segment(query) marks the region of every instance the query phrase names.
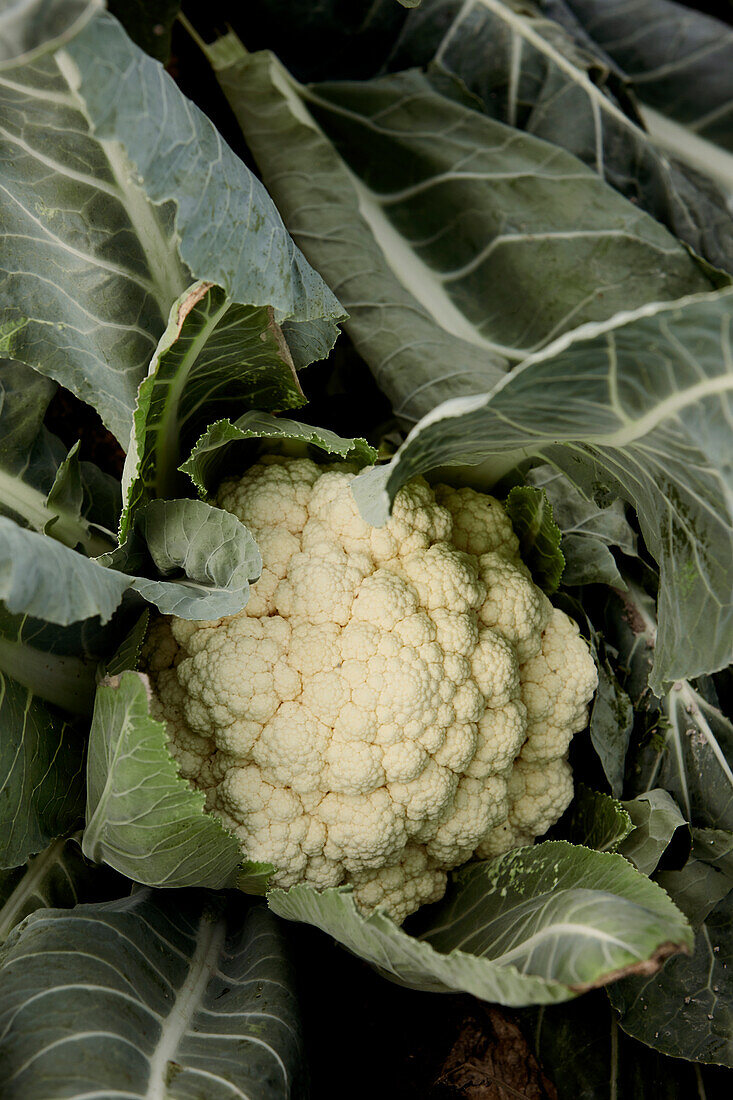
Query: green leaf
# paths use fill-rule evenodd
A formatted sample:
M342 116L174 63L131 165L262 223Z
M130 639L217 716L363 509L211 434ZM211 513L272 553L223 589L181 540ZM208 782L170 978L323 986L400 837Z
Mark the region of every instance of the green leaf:
M56 1096L165 1097L169 1100L247 1096L270 1100L304 1096L304 1048L292 975L280 927L263 906L248 908L235 900L226 905L202 892L156 894L143 890L117 901L79 906L72 910L44 909L33 914L14 932L0 955L0 1068L7 1094L34 1100L48 1097L50 1080Z
M629 87L601 50L594 51L589 37L576 42L552 17L560 18L559 5L479 0L425 0L419 10L409 16L390 59L391 68L434 65L436 76L447 73L460 80L490 116L569 151L600 175L611 186L669 228L673 234L718 267L733 271L733 221L723 193L712 183L672 160L656 147L630 103ZM630 15L633 5L623 4L628 24L634 30L645 23L645 14ZM635 32L630 40L637 44L640 36Z
M293 244L264 188L225 144L208 119L184 97L160 66L134 45L114 18L99 12L59 51L17 69L0 86L0 107L5 121L0 182L9 198L3 209L3 293L0 297L0 354L20 360L56 379L96 409L124 446L128 443L137 390L166 325L171 306L195 278L221 285L234 302L273 308L277 323L303 324L316 347L331 347L342 308Z
M662 699L661 710L663 725L637 759L635 789L662 786L673 794L688 820L697 825L733 830L733 724L716 702L710 699L701 685L696 686L686 681L678 681Z
M110 644L110 634L120 627L110 623L109 634L93 622L63 629L22 616L12 616L0 605L0 825L0 867L16 867L48 845L50 841L82 822L84 812L83 789L84 724L78 718L92 713L97 663Z
M365 440L344 438L326 429L296 422L282 417L276 418L264 412L252 411L246 413L234 423L224 420L211 425L197 442L190 456L179 468L189 475L201 494L206 496L215 489L224 462L228 471L236 466L236 459L232 454L232 447L236 453L237 444L257 439L268 441L268 450L278 445L290 443L308 446L362 465L371 465L376 461L377 453Z
M150 614L147 608L139 617L132 628L123 639L110 658L105 663L103 671L105 676L113 676L118 675L127 670L136 670L149 624Z
M189 288L172 307L168 326L159 343L148 373L139 390L131 442L123 476L125 504L119 537L124 538L135 510L153 498L168 498L181 494L179 463L210 422L223 414L250 408L288 409L305 403L290 352L270 309L234 306L221 289L202 282Z
M565 563L562 579L563 586L575 586L592 583L600 583L623 588L625 584L609 547L616 547L628 556L637 556L636 535L626 517L622 502L614 501L602 508L584 496L564 474L546 463L528 470L526 477L529 483L545 490L552 509L552 514L562 534L561 548Z
M57 0L51 4L46 0L16 0L4 3L4 9L0 14L0 71L34 60L44 52L58 48L75 35L103 6L103 0Z
M724 872L733 883L733 832L723 830L694 828L692 832L693 838L693 851L696 858L709 864Z
M389 464L359 476L353 487L363 513L372 522L383 523L397 489L413 476L439 466L494 461L496 477L531 453L552 461L583 491L622 497L635 506L646 545L660 565L659 627L650 687L660 693L665 683L724 667L733 657L733 611L728 564L733 550L733 479L729 463L733 362L730 328L733 317L733 293L729 290L676 303L651 305L601 325L588 325L525 362L489 393L468 398L457 398L434 410L411 434Z
M711 284L687 252L661 225L619 196L573 156L437 93L424 73L413 71L364 82L299 87L271 54L248 55L231 34L209 49L219 79L290 231L342 301L350 316L346 329L400 418L413 422L447 398L490 390L508 367L570 328L651 301L709 289ZM589 293L588 271L594 271Z
M608 656L608 648L598 634L593 632L591 636L591 648L598 671L598 687L591 705L589 728L591 742L600 761L612 792L616 797L620 797L623 791L626 759L634 722L634 710L631 700L618 682L614 668Z
M254 539L246 527L232 514L196 500L151 500L136 513L133 530L123 545L101 559L104 564L136 575L127 577L129 586L164 613L190 619L214 618L238 613L247 603L250 582L258 579L263 565ZM183 573L181 580L160 580L155 577L156 572L164 576Z
M694 1097L703 1100L725 1095L727 1075L722 1071L667 1058L625 1035L619 1028L616 1015L604 994L599 991L567 1004L521 1012L522 1024L534 1036L533 1048L545 1071L556 1086L558 1100L677 1100Z
M712 902L712 906L697 931L692 956L670 958L657 975L624 980L609 990L610 1001L621 1014L621 1026L631 1035L665 1054L701 1062L733 1066L733 1024L730 1007L733 991L733 894L730 880L711 868L692 860L682 872L666 873L663 878L665 889L676 889L674 896L681 903L697 907L702 901L704 910ZM722 889L728 888L721 901L712 893L718 884L716 880L722 880Z
M135 672L127 672L104 683L98 689L90 736L87 766L87 822L83 837L83 854L97 862L105 862L132 880L155 886L207 886L215 889L235 885L243 855L237 842L214 817L204 812L204 794L191 788L179 774L169 750L165 725L150 716L146 679Z
M67 455L61 442L44 427L43 419L55 388L52 382L20 363L4 360L0 365L0 512L29 529L48 534L70 548L78 547L91 557L109 550L115 540L111 531L100 531L94 520L107 517L114 508L114 492L110 492L112 480L91 464L79 462L77 443Z
M581 783L576 788L574 797L567 815L563 822L568 839L573 843L583 845L600 852L615 852L634 829L634 824L623 804L606 793L593 791Z
M104 899L118 895L125 885L112 871L91 865L83 856L75 838L61 838L52 842L46 849L30 859L26 865L0 873L0 942L4 941L15 926L36 909L50 907L71 908L81 902Z
M733 29L725 23L671 0L569 0L564 1L591 37L626 73L644 102L686 125L695 133L733 151Z
M634 826L633 832L622 844L620 852L644 874L651 875L658 866L663 855L675 838L688 847L683 860L689 854L690 840L689 828L676 803L666 790L655 789L634 799L622 803Z
M697 826L727 829L733 828L733 724L721 709L710 680L704 677L695 683L680 679L659 699L650 696L647 683L654 656L657 634L657 623L653 599L630 578L626 578L626 591L608 602L604 633L618 649L618 666L626 670L624 684L640 716L651 729L635 738L627 772L627 791L637 796L660 786L671 793L688 821Z
M399 983L424 990L469 992L483 999L509 1005L559 1002L620 976L620 972L656 969L670 951L688 950L693 939L690 928L662 890L639 874L622 857L578 847L560 841L519 849L490 862L469 864L456 873L445 900L421 912L409 934L379 911L366 918L358 911L349 888L333 888L318 892L305 884L268 893L268 903L279 916L315 924Z
M551 505L545 492L532 486L515 486L510 492L504 505L519 540L522 560L529 566L535 581L547 594L552 595L558 588L563 572L565 562L560 546L562 535L554 519Z

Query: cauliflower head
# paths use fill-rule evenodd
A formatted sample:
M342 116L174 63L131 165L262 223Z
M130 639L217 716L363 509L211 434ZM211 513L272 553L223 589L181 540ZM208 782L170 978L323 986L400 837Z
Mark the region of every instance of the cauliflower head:
M597 679L592 657L573 620L552 605L523 565L510 519L498 501L467 488L431 487L419 477L398 492L389 523L376 529L361 519L350 488L356 471L347 466L319 466L309 460L269 456L220 488L217 503L244 521L257 537L265 567L243 612L215 621L158 620L150 632L144 656L154 691L154 714L167 722L172 753L183 776L206 794L207 806L238 838L248 858L274 864L273 884L285 888L304 881L319 889L348 882L364 912L381 906L397 921L444 894L447 872L475 854L484 858L533 841L559 818L572 798L572 776L566 757L571 736L584 727Z

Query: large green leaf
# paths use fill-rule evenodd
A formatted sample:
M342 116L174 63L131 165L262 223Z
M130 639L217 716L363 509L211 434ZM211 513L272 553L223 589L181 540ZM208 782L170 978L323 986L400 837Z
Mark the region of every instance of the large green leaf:
M585 30L624 70L645 102L682 123L695 133L733 151L733 29L726 24L671 0L564 0Z
M668 227L675 235L719 267L733 271L733 221L724 196L713 183L690 172L658 150L637 119L626 113L626 89L601 54L575 44L566 31L527 0L424 0L419 10L409 16L389 63L394 67L425 65L437 58L438 71L451 73L462 81L491 116L568 150L601 175L612 186ZM632 5L624 4L628 25L642 23L645 15L630 16ZM557 14L550 3L548 15ZM648 36L657 42L654 30Z
M72 910L46 909L34 913L11 935L0 957L0 1075L7 1100L41 1100L53 1096L183 1100L230 1100L231 1096L271 1100L300 1100L306 1095L303 1066L304 1052L292 975L280 927L264 907L224 901L201 892L156 894L143 890L117 901L79 906Z
M126 534L131 513L148 499L176 496L180 485L178 466L197 438L213 420L251 408L278 410L293 408L304 403L290 351L270 309L233 305L223 290L203 282L190 287L172 307L168 326L159 343L148 373L139 390L131 442L123 476L125 506L120 537Z
M205 796L182 779L170 754L165 726L150 716L147 683L138 673L127 672L99 686L90 736L87 766L87 822L83 837L83 851L91 860L103 861L131 879L150 885L171 887L192 886L219 888L239 885L244 876L260 876L258 890L267 876L265 865L245 864L237 840L223 828L219 821L204 811Z
M364 82L299 87L271 54L248 55L231 34L210 49L218 77L290 231L349 311L348 332L399 416L413 421L448 397L491 389L508 366L572 327L653 300L709 289L711 284L686 251L661 225L609 188L593 171L563 150L488 117L434 89L425 74L413 71Z
M195 277L221 285L234 302L274 309L275 321L305 325L309 339L321 354L332 345L341 308L293 244L264 188L234 155L206 117L182 95L160 66L132 43L116 20L103 12L94 16L60 51L43 56L0 79L0 108L3 114L0 227L5 240L0 318L0 353L24 361L56 379L99 410L103 419L124 445L128 441L137 388L165 328L171 306Z
M267 441L268 451L281 445L294 444L346 459L361 466L374 464L378 453L364 440L344 438L326 429L257 411L244 413L235 423L224 420L212 424L197 442L190 456L181 467L191 478L201 494L206 495L213 491L223 465L230 471L237 466L236 457L237 446L253 440Z
M733 292L728 290L675 303L649 306L601 325L588 325L525 362L489 393L471 398L457 398L434 410L417 426L389 464L366 473L355 482L354 491L365 516L373 522L384 523L396 490L413 476L436 467L492 460L496 476L530 453L549 459L586 493L621 496L634 505L648 549L660 565L659 623L651 685L658 692L665 683L724 667L733 657L733 610L730 587L730 562L733 549L733 480L731 419L733 415Z
M421 912L407 934L379 910L367 918L358 912L349 888L334 888L319 892L305 885L269 892L267 901L276 913L287 918L317 925L398 982L420 989L469 992L484 999L510 1005L559 1002L618 977L623 972L656 970L669 952L689 949L693 938L685 920L661 889L639 874L622 857L593 851L560 841L517 850L490 862L469 864L455 873L444 901Z
M60 838L52 842L45 850L34 856L23 866L0 872L0 941L4 941L15 926L31 913L40 908L70 908L81 902L117 897L125 888L125 882L106 868L95 867L85 859L75 838Z

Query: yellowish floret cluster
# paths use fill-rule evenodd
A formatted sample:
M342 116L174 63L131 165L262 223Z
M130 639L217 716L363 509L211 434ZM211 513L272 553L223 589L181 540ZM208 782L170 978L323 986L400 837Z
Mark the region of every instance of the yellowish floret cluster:
M490 857L540 836L559 818L572 798L572 774L566 758L570 738L584 726L597 679L594 663L575 623L546 598L519 557L517 539L503 506L485 494L415 480L399 491L389 523L376 529L361 519L351 491L354 470L272 455L221 487L217 503L244 521L258 540L265 568L243 612L210 623L161 618L152 629L145 651L157 716L167 721L173 754L183 776L206 793L207 806L237 836L248 858L275 865L274 885L285 887L306 881L318 889L349 882L362 910L382 906L399 922L419 907L443 896L447 871L474 856Z

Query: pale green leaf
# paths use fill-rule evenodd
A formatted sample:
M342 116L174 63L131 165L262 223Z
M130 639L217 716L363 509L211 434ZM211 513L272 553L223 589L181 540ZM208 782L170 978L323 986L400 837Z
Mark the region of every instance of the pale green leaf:
M99 686L90 736L87 765L87 822L83 837L83 851L92 861L105 862L132 880L155 886L207 886L215 889L235 885L244 858L236 839L212 816L204 812L204 794L192 788L179 774L169 749L165 725L150 716L147 682L139 673L127 672Z
M124 544L100 560L113 569L125 570L129 586L163 613L189 619L214 618L237 613L246 605L250 585L261 573L262 561L253 537L246 527L231 513L197 500L156 500L149 502L136 513L133 529ZM156 573L163 577L184 573L181 579L166 580L156 578Z
M255 411L243 414L234 424L224 420L212 424L197 442L190 456L181 467L190 477L202 495L207 495L214 490L224 462L228 473L236 468L236 446L251 440L260 440L267 443L268 452L283 445L290 445L315 448L319 451L355 462L361 466L373 464L376 460L376 452L365 440L344 438L326 429Z
M172 1100L251 1098L255 1100L295 1100L305 1095L303 1044L293 978L280 927L264 907L223 900L200 892L155 892L141 890L117 901L77 906L74 910L42 909L30 916L11 936L0 955L0 1070L6 1095L31 1100L48 1100L50 1085L54 1096L140 1100L156 1097Z
M483 999L509 1005L560 1002L628 972L656 970L670 951L688 950L693 938L688 924L663 891L632 868L622 857L558 842L546 842L533 848L522 848L490 862L470 864L455 873L445 900L419 913L409 935L379 911L365 918L358 910L348 887L317 891L305 884L268 893L269 904L278 915L317 925L394 980L419 989L468 992Z

